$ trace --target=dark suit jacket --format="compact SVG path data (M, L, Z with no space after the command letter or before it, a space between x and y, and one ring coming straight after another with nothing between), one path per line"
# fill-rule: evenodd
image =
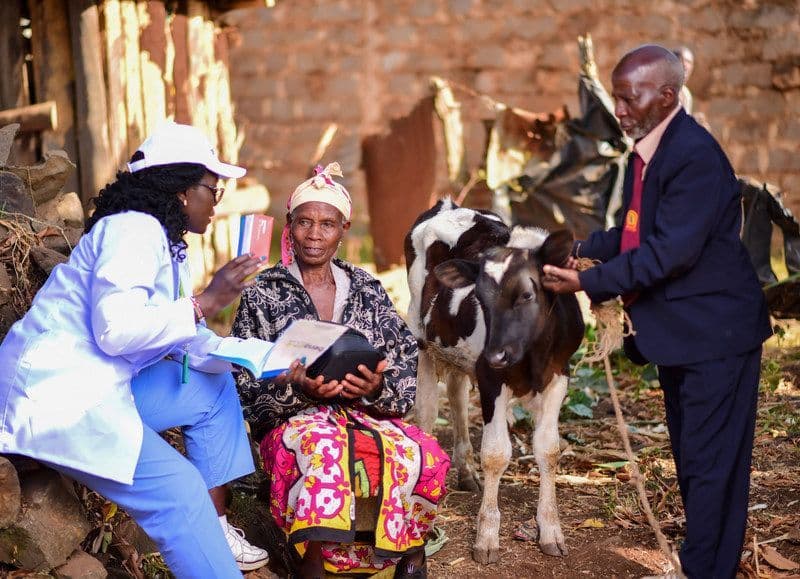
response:
M634 338L637 348L646 359L660 365L688 364L743 353L760 345L771 333L764 297L747 252L740 240L741 212L739 187L729 162L716 140L681 109L670 123L645 173L640 222L640 247L619 254L621 231L619 227L593 233L576 247L577 255L605 262L579 274L581 286L595 303L638 290L639 296L628 308L636 334ZM626 173L623 199L624 215L631 200L631 168Z

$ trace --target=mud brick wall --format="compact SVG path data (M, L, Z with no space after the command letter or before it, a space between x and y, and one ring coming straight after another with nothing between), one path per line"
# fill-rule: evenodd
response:
M232 90L238 122L246 138L239 158L273 193L272 213L282 215L287 195L305 175L318 139L329 122L339 123L340 132L325 160L340 160L359 213L365 216L364 178L359 170L361 137L387 128L389 119L406 114L428 90L428 77L438 75L509 104L533 111L552 111L564 103L577 114L576 90L578 66L577 35L591 33L601 79L608 89L611 69L623 52L646 42L687 45L695 51L696 69L689 82L697 111L703 112L739 173L775 183L785 190L788 203L797 214L800 208L800 0L665 0L653 3L630 0L280 0L274 9L249 9L230 12L225 20L235 28L231 62ZM479 121L492 113L481 100L457 92L464 105L469 166L475 167L484 149L485 133Z

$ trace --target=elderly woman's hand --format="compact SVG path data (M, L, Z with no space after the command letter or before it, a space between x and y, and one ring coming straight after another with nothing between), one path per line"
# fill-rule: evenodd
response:
M328 382L324 382L324 377L320 376L314 379L310 378L306 376L305 367L300 360L295 360L290 366L287 372L277 377L276 381L283 384L289 383L298 385L305 395L317 399L326 399L334 397L342 393L343 384L334 380Z
M373 372L367 366L362 364L357 367L362 376L359 376L348 373L342 382L343 386L341 397L348 399L355 399L363 397L374 397L381 387L383 382L383 373L386 369L388 365L388 361L384 359L380 361Z

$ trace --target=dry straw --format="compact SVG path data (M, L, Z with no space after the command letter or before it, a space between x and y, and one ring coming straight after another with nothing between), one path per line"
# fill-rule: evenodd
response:
M16 315L20 317L26 313L30 306L36 292L44 281L46 276L37 271L32 262L31 255L31 247L42 245L42 236L55 234L60 235L69 242L62 228L20 213L0 211L0 231L5 232L5 236L0 240L0 266L11 272L11 284L12 304ZM34 233L31 226L34 222L45 228L38 234Z
M620 299L615 299L596 304L592 303L591 308L596 320L597 340L587 345L587 350L578 364L599 362L616 350L622 347L624 337L635 334L632 327L631 321L627 313L623 308ZM577 258L576 263L576 269L581 272L594 266L597 262L587 258Z

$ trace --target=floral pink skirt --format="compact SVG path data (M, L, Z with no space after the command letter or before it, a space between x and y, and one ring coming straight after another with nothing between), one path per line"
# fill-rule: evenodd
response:
M333 406L320 406L307 409L272 431L263 440L260 447L266 472L271 481L270 508L273 517L302 557L308 541L321 541L327 572L374 572L395 564L405 551L423 546L427 533L432 529L438 504L445 494L445 479L450 461L435 439L417 427L397 419L377 419L360 410ZM377 495L380 503L373 542L356 541L355 520L355 498Z

